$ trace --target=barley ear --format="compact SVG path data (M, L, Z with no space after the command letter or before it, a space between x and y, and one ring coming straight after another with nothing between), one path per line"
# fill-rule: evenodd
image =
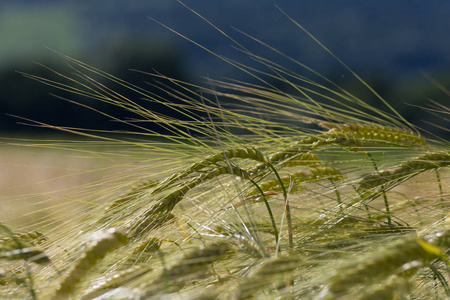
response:
M336 143L341 143L338 141L348 141L348 143L354 143L355 146L372 145L380 145L397 146L411 148L424 148L426 142L423 137L416 133L396 127L389 127L376 124L338 124L322 122L317 125L330 130L324 133L325 136L332 137L337 139Z
M379 171L366 175L359 181L359 189L363 190L367 190L375 187L409 178L419 174L428 170L437 169L449 166L450 164L450 152L444 151L437 152L430 152L411 160L409 160L391 169Z
M149 297L157 295L178 292L185 284L188 279L192 280L208 271L208 266L224 257L230 250L230 246L225 243L216 243L196 248L191 251L160 275L157 279L152 282L142 284L139 288L141 291L139 294L140 299L144 299Z
M214 169L206 173L201 174L183 185L182 186L152 205L128 224L128 228L136 235L141 235L150 230L162 224L171 218L168 217L173 209L185 196L188 192L197 186L210 180L218 176L228 174L237 176L246 179L250 179L248 172L238 167L231 165L226 166L222 166Z
M80 258L74 264L70 269L65 277L61 281L51 299L56 300L61 300L69 298L73 293L79 284L90 270L110 252L122 245L126 243L128 239L126 235L114 229L111 229L101 232L99 237L89 245L89 247L82 253Z
M224 162L228 164L230 159L236 158L245 159L249 159L260 162L265 162L264 156L259 150L252 148L237 148L227 150L220 153L209 156L205 159L194 164L182 171L174 174L163 181L152 191L152 194L155 194L169 187L175 183L188 177L189 175L194 174L205 168L212 167L217 167L219 162Z

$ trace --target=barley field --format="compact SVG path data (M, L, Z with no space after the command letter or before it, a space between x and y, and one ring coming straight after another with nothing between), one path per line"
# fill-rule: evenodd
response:
M208 78L206 86L199 86L151 73L168 97L161 96L59 53L73 69L73 74L59 74L61 82L28 74L24 75L55 88L117 106L135 115L136 120L121 120L111 114L106 117L129 125L129 132L115 133L68 127L54 128L78 136L78 140L5 140L3 146L1 182L2 191L0 235L0 293L3 298L67 299L447 299L450 295L448 266L450 242L449 192L450 188L450 149L447 141L410 123L342 62L342 68L378 97L378 107L373 107L294 59L288 58L311 75L307 77L255 54L236 43L236 47L260 64L260 70L245 66L217 54L218 58L243 71L258 84ZM145 102L161 104L185 117L180 119L152 111ZM450 112L447 106L434 103L437 115L445 119ZM115 92L112 86L119 86L136 93L133 99ZM145 126L151 123L157 124L168 133L160 133ZM273 81L289 86L289 93L276 87ZM334 55L316 40L328 54ZM36 122L40 126L52 126Z

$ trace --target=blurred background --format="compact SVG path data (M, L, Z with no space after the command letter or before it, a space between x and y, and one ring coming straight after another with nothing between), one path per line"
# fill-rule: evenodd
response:
M55 125L114 130L121 129L120 124L104 120L95 113L53 97L49 93L62 94L55 89L24 77L18 71L50 78L54 75L39 64L46 65L67 75L72 71L52 49L106 71L129 82L151 89L145 82L151 81L151 77L129 70L136 69L148 72L156 71L189 82L201 84L206 76L217 79L230 78L251 81L245 74L171 32L153 20L157 20L217 53L250 65L254 62L233 47L231 41L175 0L126 1L112 0L105 1L97 0L64 1L49 0L0 1L0 136L23 136L45 134L45 130L22 124L14 115ZM282 0L229 0L225 1L185 0L184 2L209 20L251 51L302 73L298 67L242 34L239 30L259 39L316 70L376 106L378 101L340 65L275 7L278 6L309 31L412 122L431 129L426 122L442 122L415 106L428 106L431 100L449 106L450 72L450 41L448 37L450 2L446 0L381 1L377 0L355 1L313 0L292 1ZM81 100L108 113L111 108L91 100ZM70 98L79 101L75 95Z
M96 184L102 181L114 191L130 178L138 178L148 169L134 166L134 161L141 162L153 153L123 148L105 152L100 143L78 143L87 147L85 151L69 151L77 141L74 135L22 124L30 122L12 116L17 116L53 125L104 130L130 130L121 124L92 111L52 96L56 94L124 119L135 117L104 103L71 95L23 76L19 71L51 79L59 78L42 64L68 76L74 71L55 51L65 54L155 93L161 93L150 85L153 77L129 70L156 71L191 83L205 85L205 77L217 79L231 78L250 82L254 79L161 26L153 18L214 52L259 69L263 67L234 48L231 41L175 0L77 0L0 0L0 218L4 224L19 224L39 231L49 222L36 226L36 220L46 220L49 215L57 215L67 209L79 208L79 193L91 193L96 202L110 195ZM448 31L450 27L450 0L434 0L383 1L377 0L226 0L184 0L186 4L212 22L252 52L289 68L309 78L312 74L241 33L237 29L263 41L324 75L371 104L380 107L379 101L303 31L294 25L275 5L277 5L308 30L412 122L440 135L448 134L448 122L416 107L429 105L431 100L450 106L450 42ZM137 102L139 97L115 86L118 91ZM166 113L163 107L144 101L148 108ZM437 123L445 129L434 128L428 123ZM16 143L31 147L14 147ZM146 123L147 128L156 124Z

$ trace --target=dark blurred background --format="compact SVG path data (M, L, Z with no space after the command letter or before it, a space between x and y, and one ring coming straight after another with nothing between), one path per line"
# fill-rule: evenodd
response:
M233 43L175 0L128 1L110 0L54 1L48 0L0 1L0 136L10 136L43 133L43 130L20 124L21 120L8 115L15 115L55 125L114 130L123 128L116 122L111 122L90 111L53 97L49 93L64 94L50 87L23 77L18 71L53 79L51 72L34 62L40 63L69 75L71 71L62 59L48 48L55 50L99 68L127 81L151 89L144 81L152 81L148 76L128 70L135 69L150 72L154 70L188 82L203 83L204 77L252 80L242 72L176 35L149 18L153 18L217 53L251 65L253 61L232 47ZM226 1L184 0L187 4L252 51L301 73L296 66L232 28L236 28L267 43L325 75L372 104L377 105L376 99L341 66L274 6L277 5L308 30L411 121L434 131L426 122L446 124L415 106L428 106L431 100L450 106L450 97L443 87L450 89L450 41L448 33L450 26L450 2L446 0L435 1L321 0L284 1L280 0L230 0ZM110 106L88 100L80 100L101 110L113 113ZM132 117L116 111L116 115L122 118ZM78 101L77 95L70 98Z

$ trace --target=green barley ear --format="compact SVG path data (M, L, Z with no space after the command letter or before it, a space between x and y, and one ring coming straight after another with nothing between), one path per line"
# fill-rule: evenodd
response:
M406 161L394 168L375 172L364 176L359 182L359 188L366 190L396 181L400 181L404 179L407 179L426 171L446 167L450 165L450 152L446 151L439 151L437 152L430 152L411 160Z
M95 298L100 296L104 294L113 289L119 288L124 285L152 271L152 266L147 264L143 265L137 265L121 271L116 272L98 279L98 283L95 284L91 287L84 291L81 296L81 299L86 300Z
M268 162L272 164L278 164L284 161L285 167L294 162L306 165L320 165L321 163L312 152L320 147L325 147L331 145L337 145L357 151L361 151L363 146L374 145L397 146L411 148L424 148L426 144L425 139L418 134L401 128L383 126L375 124L339 124L320 122L316 122L322 127L330 130L317 136L310 136L303 139L283 150L273 154L269 157ZM266 168L263 164L261 164L249 171L252 174L258 174Z
M5 249L0 249L0 259L15 260L24 260L32 262L39 264L46 264L50 262L50 260L46 253L41 249L35 247L29 246L31 247L27 247L7 250Z
M252 148L239 148L237 149L230 149L220 153L209 156L205 159L196 163L195 163L183 171L182 171L171 176L160 183L151 193L154 194L169 187L175 183L188 177L189 175L198 173L200 171L205 168L211 168L217 167L219 162L229 163L229 160L235 158L248 159L260 162L265 162L265 159L263 155L259 150Z
M295 144L288 147L271 155L266 162L257 165L252 168L248 171L252 176L259 176L269 169L268 163L275 166L279 168L289 167L304 166L309 166L314 167L323 165L323 162L320 161L315 154L311 153L311 149L307 147L303 147L300 145ZM311 141L307 138L308 143Z
M41 232L35 231L29 231L31 232L17 233L12 236L14 237L9 237L1 238L0 241L0 247L10 247L18 241L21 243L27 244L38 245L48 242L48 238L43 234Z
M443 253L447 251L450 247L449 238L449 230L422 238L409 237L396 241L390 242L387 247L382 247L374 253L369 253L358 259L336 270L334 275L328 279L326 290L330 293L330 297L340 297L346 295L355 286L362 284L370 284L378 282L382 278L387 276L401 274L407 270L408 266L419 262L425 266L430 263L435 259L441 259L447 262L447 258Z
M389 127L376 124L338 124L321 122L317 125L330 130L323 135L348 141L360 146L367 145L380 145L395 146L417 148L424 148L426 142L424 138L417 133L396 127Z
M235 297L238 299L247 299L262 292L270 295L276 294L280 293L285 296L289 296L288 290L293 287L286 287L287 278L291 277L296 269L302 266L305 261L303 257L296 255L291 255L287 256L281 256L264 260L254 272L240 280ZM279 290L275 293L274 290Z
M311 182L326 180L332 180L337 181L345 179L345 176L338 169L331 167L313 167L308 169L304 171L293 172L290 174L281 178L282 181L285 186L289 186L292 185L291 192L297 191L302 189L301 184ZM281 191L280 183L278 179L274 179L272 180L263 182L259 184L260 188L264 191ZM258 194L258 190L253 189L247 193L249 195L254 195Z
M238 167L231 165L219 167L198 176L189 181L180 188L170 194L162 199L162 201L158 205L157 212L165 211L170 212L175 206L185 195L188 192L200 184L204 183L218 176L228 174L243 178L244 179L250 179L248 172Z
M400 276L394 275L389 277L378 285L369 289L365 288L365 291L362 291L361 295L356 298L358 300L364 300L387 299L404 299L409 295L410 291L411 284L404 278Z
M98 221L101 222L106 220L104 219L111 217L110 214L121 208L124 208L127 204L132 202L136 197L148 190L154 187L159 183L153 180L148 181L142 181L135 185L126 193L115 200L110 204L106 207L103 213L105 215Z
M197 186L208 181L209 181L218 176L227 174L236 176L245 179L249 179L250 175L244 170L232 165L218 167L208 172L199 175L190 180L179 188L162 199L157 201L138 216L127 225L132 232L137 235L141 235L150 230L162 224L170 218L168 217L173 209L185 196L188 192Z
M221 259L231 250L229 245L224 243L217 243L193 249L183 257L183 258L176 262L152 282L143 283L139 288L138 298L142 298L155 297L156 295L160 295L168 293L173 293L179 290L190 280L197 278L201 278L205 272L208 272L208 266Z
M110 252L126 243L128 240L127 236L120 232L114 229L109 229L103 232L97 234L96 240L91 242L87 249L82 253L80 258L74 264L70 269L67 274L60 282L54 294L50 299L59 300L66 299L72 296L73 293L77 287L82 281L88 272L90 270Z
M7 236L3 241L7 243L2 246L7 246L2 249L0 247L0 258L4 258L8 260L22 260L25 262L24 265L26 276L26 280L19 279L14 281L26 286L32 299L37 299L34 284L34 279L29 267L26 261L31 261L40 264L46 264L50 261L46 253L40 249L34 246L28 247L22 243L22 237L28 237L28 234L20 235L14 234L12 230L7 226L3 224L0 224L0 231ZM36 234L31 234L32 237L36 237Z
M13 234L9 237L7 237L0 239L0 258L12 260L22 259L39 264L45 264L50 262L50 260L46 253L38 246L48 241L47 237L45 237L41 232L33 231L29 232L17 234Z

